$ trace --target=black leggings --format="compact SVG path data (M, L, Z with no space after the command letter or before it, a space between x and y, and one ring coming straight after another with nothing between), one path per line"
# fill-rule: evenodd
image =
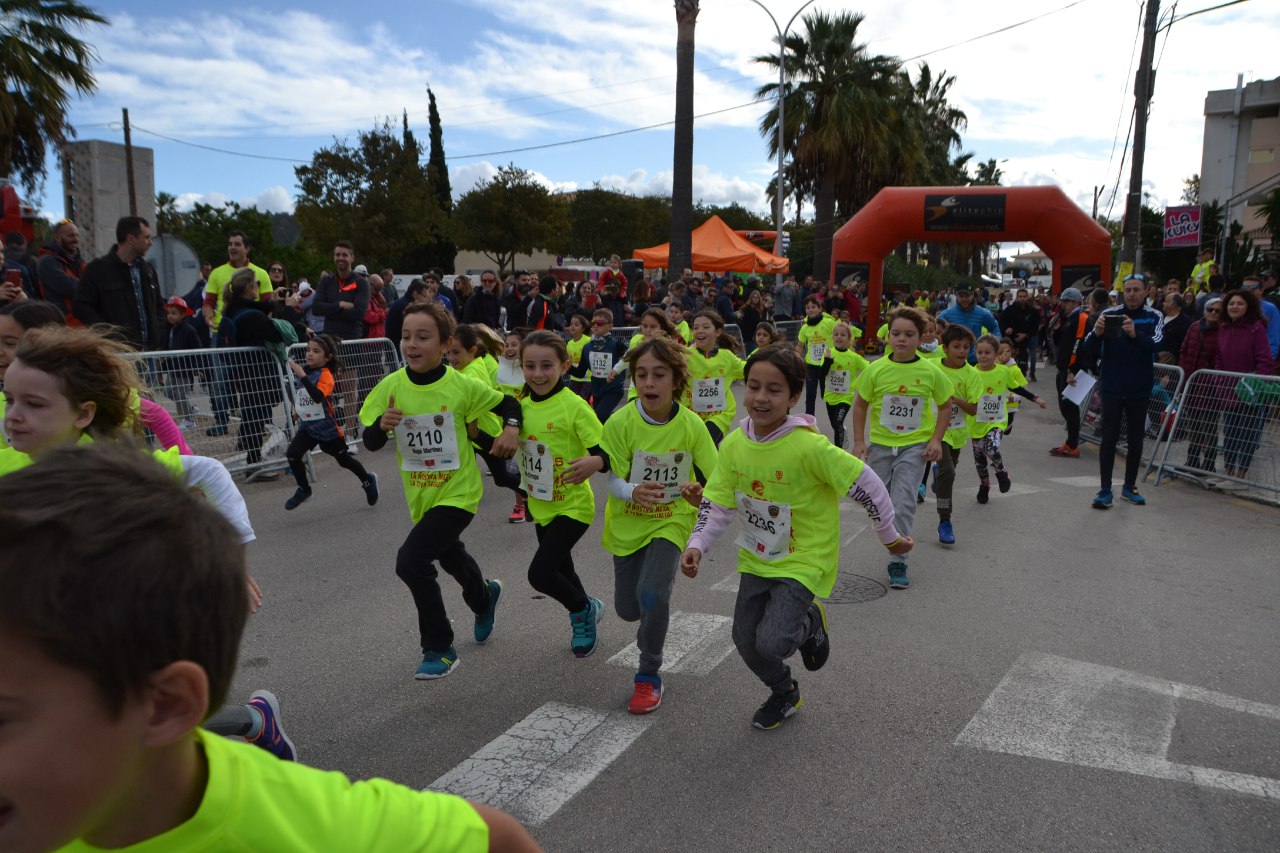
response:
M833 445L845 450L846 434L845 420L851 407L848 403L834 404L826 404L828 416L833 429Z
M1099 457L1102 490L1108 491L1112 490L1112 476L1117 446L1121 432L1121 419L1126 420L1126 460L1124 486L1135 487L1141 466L1148 402L1148 398L1124 399L1103 395L1101 399L1102 405L1102 433Z
M397 554L396 574L410 589L417 611L422 652L446 652L452 647L454 636L437 579L436 562L460 584L466 605L477 615L483 614L489 606L489 589L478 565L465 548L459 537L474 517L473 513L456 507L438 506L427 511L412 529Z
M310 490L303 457L317 446L325 453L335 458L339 466L352 472L362 483L368 480L369 476L365 468L351 455L344 439L340 437L330 440L322 441L313 437L301 427L288 446L286 456L291 470L300 489Z
M806 371L805 410L808 415L814 416L817 396L820 392L825 393L825 380L821 375L821 367L806 363Z
M485 463L492 476L495 485L515 491L519 494L524 494L519 488L520 478L518 470L509 465L510 460L496 457L482 450L477 450L478 453Z
M1064 419L1067 431L1066 446L1073 449L1079 448L1080 439L1080 408L1075 404L1061 396L1063 392L1068 386L1065 371L1058 371L1056 379L1056 387L1058 392L1060 412Z
M535 533L539 545L529 566L528 577L530 585L537 591L553 598L571 613L579 612L587 607L588 599L583 585L575 570L571 552L573 547L586 532L589 525L565 516L558 516L545 525L535 524Z

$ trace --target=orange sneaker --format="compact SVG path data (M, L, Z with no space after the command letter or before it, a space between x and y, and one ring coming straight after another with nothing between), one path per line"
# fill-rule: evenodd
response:
M628 712L638 715L650 713L658 708L662 702L663 689L660 677L656 675L636 674L634 692L628 703Z
M1079 448L1072 448L1064 443L1062 446L1053 448L1048 452L1053 456L1058 457L1075 458L1079 458L1080 454Z
M515 504L509 518L509 523L524 523L528 520L526 504L520 502Z

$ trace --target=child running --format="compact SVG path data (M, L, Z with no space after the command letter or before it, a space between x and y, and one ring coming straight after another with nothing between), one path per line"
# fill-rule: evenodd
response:
M615 558L615 609L622 620L639 623L636 642L641 656L628 709L634 715L657 710L665 693L660 671L670 615L670 601L681 549L690 534L701 497L701 484L715 465L716 451L708 430L691 410L675 403L690 382L685 352L676 342L658 338L644 342L626 356L633 386L639 391L637 401L624 407L605 425L601 443L613 466L605 512L603 545Z
M577 375L576 370L581 363L583 351L590 339L586 334L589 328L589 321L583 314L575 313L569 318L568 325L569 337L565 345L570 356L571 368L571 373L568 380L572 390L585 399L590 399L590 378L586 375Z
M294 377L293 385L296 414L300 427L287 448L286 457L297 484L295 494L285 502L285 510L294 510L313 495L304 462L304 456L317 446L326 454L333 457L339 466L353 473L358 479L370 506L376 505L379 496L377 475L369 473L350 453L343 432L336 419L332 403L336 375L343 367L337 355L338 341L328 335L313 335L307 345L304 368L291 359L288 363Z
M679 563L683 574L696 578L702 557L737 515L739 588L732 631L735 644L746 665L772 692L753 716L756 729L776 729L802 705L800 690L785 660L799 650L806 670L816 671L824 665L831 651L825 609L817 599L830 596L836 579L840 536L839 495L847 495L866 510L882 543L894 554L905 554L912 546L911 539L895 530L894 511L887 491L874 472L859 459L833 446L816 430L812 416L788 415L805 388L806 364L791 346L769 346L752 354L745 367L745 417L721 445L717 463L705 487L697 522Z
M528 395L521 400L524 426L520 430L520 466L522 488L528 495L538 544L527 574L532 588L556 600L568 611L572 634L571 650L578 659L589 656L597 646L597 624L604 614L603 601L588 596L574 566L571 549L586 532L595 516L595 499L589 480L591 474L608 469L609 459L600 446L602 427L588 403L570 391L564 381L570 360L563 339L553 332L533 331L523 341L521 355Z
M692 320L693 345L688 351L688 382L682 392L681 403L691 408L704 422L716 447L731 429L736 409L736 401L730 389L731 382L742 378L743 362L739 356L740 346L737 340L727 333L725 323L716 311L705 309L694 314Z
M765 321L761 321L757 326L753 338L756 348L761 349L772 344L782 343L785 339L783 335L777 331L772 323Z
M832 335L833 348L824 359L820 377L825 384L823 397L833 432L833 445L845 450L846 432L844 421L852 407L857 379L868 366L867 360L851 349L853 334L852 328L849 323L841 322L833 326Z
M942 334L944 358L937 364L952 386L951 407L939 406L939 417L948 419L948 427L944 435L941 459L936 463L935 490L939 522L938 531L939 543L953 546L956 542L952 517L954 484L958 461L965 443L969 440L969 428L966 416L975 414L977 401L981 392L978 384L980 379L976 369L966 361L973 342L973 334L966 326L952 323Z
M997 359L998 363L1004 365L1010 371L1010 392L1007 398L1007 407L1008 417L1007 424L1003 431L1004 436L1010 435L1016 414L1020 407L1021 399L1013 389L1026 387L1027 380L1016 360L1018 352L1015 346L1006 339L1000 339Z
M854 432L854 455L867 461L887 487L892 497L898 528L905 535L911 535L918 493L925 465L941 458L941 440L949 422L949 418L935 416L933 403L945 413L952 396L952 388L934 362L921 358L917 352L921 335L926 325L926 315L916 308L903 307L890 312L888 339L890 351L887 356L871 363L859 379L852 420ZM906 589L909 585L906 554L895 554L888 563L889 586L894 589ZM867 438L868 414L870 418L870 447Z
M831 334L836 322L834 318L824 312L822 302L818 296L810 295L804 299L805 319L798 332L798 345L807 366L807 372L805 392L805 412L812 417L815 412L816 400L819 388L826 389L821 376L821 369L831 344Z
M497 369L495 378L497 389L504 394L518 399L524 384L523 373L520 364L520 349L523 338L530 330L523 327L508 330L504 339L504 347L501 356L496 357Z
M360 412L365 447L377 452L393 437L413 526L396 556L396 573L411 591L416 608L423 659L413 677L423 680L445 677L459 665L453 631L438 584L436 562L460 584L467 607L475 614L474 639L480 645L489 639L502 589L500 580L487 580L461 540L461 534L472 521L482 495L481 477L469 446L467 423L492 410L505 425L490 451L501 459L515 454L521 421L520 406L515 400L443 364L443 354L450 347L456 326L453 315L437 303L412 303L405 308L401 348L406 367L382 379L367 396Z
M625 376L616 369L628 349L626 344L612 336L614 318L611 309L599 308L592 313L592 339L584 346L580 365L570 374L589 378L592 407L599 421L604 424L625 397Z
M629 340L627 350L634 349L643 341L660 337L665 337L679 343L684 343L686 339L678 332L677 328L663 311L656 307L652 307L642 313L638 326L639 330ZM636 399L637 393L633 386L628 389L627 396L628 402ZM620 363L614 366L614 371L619 374L625 375L627 369Z
M970 434L975 464L979 478L978 503L988 504L990 487L988 464L994 469L1000 493L1007 493L1011 487L1011 480L1005 467L1000 449L1002 431L1007 425L1006 397L1012 393L1033 401L1043 408L1047 405L1040 397L1020 388L1011 387L1015 379L1006 365L997 363L999 341L990 334L978 337L975 347L980 394L976 402L976 412L970 419Z
M678 303L672 303L667 306L664 313L666 318L671 324L673 331L671 335L673 340L688 345L693 343L690 323L685 320L682 306Z

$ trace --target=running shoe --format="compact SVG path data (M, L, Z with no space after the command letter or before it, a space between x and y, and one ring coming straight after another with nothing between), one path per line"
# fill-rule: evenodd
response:
M977 494L977 502L980 504L987 504L989 500L989 482L981 482Z
M996 477L998 484L999 492L1003 494L1008 492L1011 487L1011 480L1007 472L997 472Z
M375 506L379 497L379 479L377 473L370 473L368 478L361 483L361 487L364 491L366 495L368 506Z
M946 545L954 545L956 541L952 523L949 519L940 521L938 528L939 543Z
M795 714L803 704L798 687L798 683L793 681L791 690L785 693L773 692L767 700L760 707L754 715L752 724L755 728L763 730L770 730L778 728L786 719Z
M1135 487L1122 486L1121 498L1125 501L1138 506L1143 506L1147 503L1145 497L1140 494Z
M815 608L818 614L814 633L800 645L799 650L805 668L810 671L818 671L826 662L830 653L829 633L826 612L821 602L815 600L811 606Z
M650 713L660 706L663 695L663 686L660 676L644 674L635 675L634 684L634 692L627 706L629 712L638 715Z
M1109 490L1101 490L1097 493L1092 501L1091 506L1096 509L1105 510L1110 509L1113 503L1113 492Z
M308 488L298 488L292 497L285 502L285 509L290 511L295 509L304 502L312 497L312 489Z
M516 503L509 517L509 523L523 523L528 520L527 509L526 505L522 503Z
M1057 457L1068 458L1080 458L1080 452L1079 448L1074 448L1070 447L1064 443L1062 446L1053 448L1049 451L1050 455Z
M605 610L603 602L595 598L589 598L587 607L580 611L570 614L570 619L572 630L571 648L575 656L579 658L587 657L595 650L597 643L597 624L603 617Z
M477 644L485 644L493 631L495 612L504 587L500 580L492 579L485 582L490 596L488 605L484 613L475 617L474 632L474 637Z
M270 691L260 690L252 693L247 706L261 715L262 725L257 736L247 741L285 761L297 761L298 752L294 744L284 731L280 720L281 714L277 697Z
M889 586L893 589L906 589L909 585L909 580L907 576L905 563L889 563L888 569L889 579Z
M451 648L445 652L426 652L421 663L415 673L414 678L418 680L430 680L445 677L459 666L459 660L455 649Z
M917 495L917 503L920 504L924 503L925 499L926 489L925 485L921 483L918 488Z
M937 463L933 463L932 468L932 479L930 488L933 494L937 495L937 485L938 467Z

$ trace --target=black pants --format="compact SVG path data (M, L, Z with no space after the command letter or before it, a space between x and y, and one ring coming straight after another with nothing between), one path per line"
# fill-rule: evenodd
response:
M720 428L715 424L710 421L706 421L706 426L715 446L719 448L724 436Z
M593 410L602 424L606 422L622 401L624 397L624 391L620 388L610 388L606 386L607 390L601 391L599 395L594 397Z
M539 545L529 566L528 577L530 585L537 591L553 598L571 613L586 609L588 602L585 589L575 570L572 558L572 548L586 532L589 525L565 516L558 516L545 525L535 524L535 533Z
M1080 410L1077 405L1062 397L1063 391L1068 387L1066 370L1057 372L1056 383L1060 411L1066 423L1067 435L1066 446L1074 449L1078 448L1080 439Z
M1121 432L1121 418L1126 421L1126 460L1124 486L1134 487L1141 467L1146 418L1149 398L1125 399L1103 395L1101 399L1102 407L1102 434L1099 454L1101 490L1108 491L1112 490L1112 476L1117 446Z
M821 378L821 367L806 363L806 414L811 415L815 414L816 399L820 391L825 393L825 380Z
M478 450L479 455L485 463L495 484L500 487L510 489L518 493L524 494L519 488L520 478L519 471L509 464L511 460L499 458L483 450Z
M437 579L436 562L460 584L465 603L477 615L484 613L489 603L489 590L478 565L465 548L459 537L474 517L472 513L456 507L439 506L428 510L410 532L397 554L396 574L409 588L417 610L421 644L424 652L446 652L452 647L454 636Z
M830 404L826 405L828 416L833 429L833 445L845 450L846 434L845 420L851 408L849 404L842 403L834 405Z
M365 468L350 453L344 439L340 437L330 440L320 441L300 427L287 449L286 456L298 487L302 489L310 489L304 462L304 456L317 446L326 454L335 458L339 466L353 473L362 483L368 480L369 476Z

